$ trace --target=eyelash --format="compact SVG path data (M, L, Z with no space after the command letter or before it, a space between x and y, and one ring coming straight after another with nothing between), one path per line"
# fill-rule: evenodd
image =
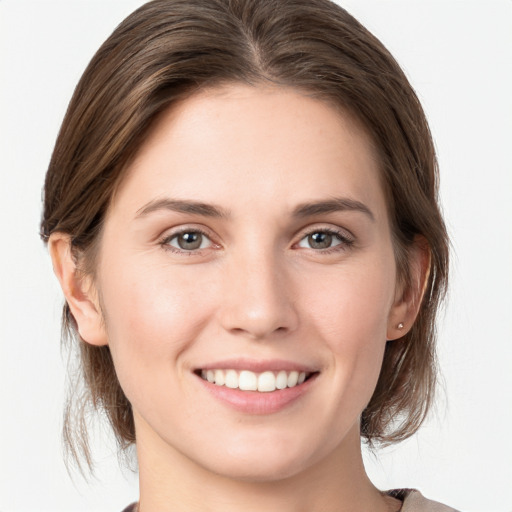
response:
M334 246L323 249L318 249L308 248L316 253L327 254L346 250L354 246L355 240L344 231L338 230L331 228L316 228L303 233L299 241L295 245L296 245L306 238L314 234L320 233L330 235L338 239L340 243ZM159 240L159 244L163 249L179 254L185 254L189 256L201 254L204 249L197 249L189 250L179 249L170 245L170 242L181 235L188 233L192 233L199 234L208 239L213 246L217 245L211 240L210 235L204 230L195 227L193 228L185 228L166 236Z
M344 231L331 228L315 228L317 229L312 229L305 233L303 235L299 241L299 243L306 238L314 234L320 233L330 235L338 239L340 243L332 247L327 248L323 249L317 249L309 248L316 252L324 255L346 250L351 248L354 244L355 240Z
M170 245L170 242L174 239L184 234L189 233L199 234L208 239L212 245L216 245L211 241L211 237L206 231L196 227L192 228L185 228L164 237L159 241L160 246L165 250L167 250L177 254L181 254L189 256L200 254L205 249L201 249L189 250L179 249Z

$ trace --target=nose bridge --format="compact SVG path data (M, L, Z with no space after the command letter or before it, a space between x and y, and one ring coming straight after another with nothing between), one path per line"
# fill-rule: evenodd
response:
M231 256L225 276L223 277L222 322L225 329L233 333L243 334L254 339L260 339L268 336L272 333L290 331L294 330L298 321L292 298L291 280L283 261L283 257L271 246L263 247L259 245L237 251Z

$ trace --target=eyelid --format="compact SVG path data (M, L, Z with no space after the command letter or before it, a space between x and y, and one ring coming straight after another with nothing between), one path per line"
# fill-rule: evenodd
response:
M210 229L201 226L193 225L182 225L166 230L162 235L158 237L158 244L166 250L179 254L195 255L212 248L219 249L222 245L215 241L216 235L212 233ZM356 238L348 229L332 225L320 225L316 224L302 229L297 236L293 246L295 246L305 238L310 235L316 233L327 233L337 237L342 242L330 248L320 249L316 249L310 248L310 250L320 253L328 253L329 251L342 250L346 249L355 243ZM210 242L210 246L202 249L184 250L170 245L169 241L181 234L190 232L196 232L207 238Z
M304 229L299 233L297 242L293 244L296 246L307 237L315 233L327 233L337 237L341 243L329 248L321 249L316 249L310 248L312 251L325 254L326 253L338 250L345 250L354 245L356 238L350 231L345 228L342 228L338 226L328 225L330 226L322 225L314 225L316 226L311 226Z
M159 236L158 243L163 249L174 253L190 255L199 254L208 249L212 248L218 248L221 246L214 241L214 237L211 233L211 231L203 227L195 225L181 225L170 230L166 230L163 235ZM169 242L173 239L182 234L192 232L199 233L210 241L210 246L202 249L186 250L171 246Z
M298 235L298 239L301 240L305 237L314 233L321 232L325 232L340 236L343 239L350 241L355 241L355 237L352 232L345 228L340 227L340 226L320 224L314 224L316 225L306 227L300 231Z

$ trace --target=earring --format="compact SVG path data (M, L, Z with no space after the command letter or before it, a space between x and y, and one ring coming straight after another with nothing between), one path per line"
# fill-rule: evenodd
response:
M400 322L397 326L397 329L402 330L404 327L404 323Z

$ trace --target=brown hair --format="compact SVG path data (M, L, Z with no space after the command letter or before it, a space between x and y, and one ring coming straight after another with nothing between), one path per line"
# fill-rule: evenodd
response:
M432 258L425 296L414 326L402 339L387 343L382 370L374 395L361 416L361 435L371 442L391 443L407 438L419 428L431 404L436 376L435 351L435 315L446 288L448 267L448 239L438 205L437 163L431 135L421 105L400 67L382 44L346 11L328 0L153 0L125 19L95 54L77 86L61 128L46 177L41 235L46 242L53 232L69 233L75 256L83 262L82 271L94 275L94 256L109 202L131 158L143 142L156 116L175 102L202 89L232 82L251 84L268 83L297 88L342 108L360 120L378 150L390 216L399 276L407 283L408 269L407 252L419 234L426 241ZM86 425L87 406L104 411L122 448L136 441L131 406L119 385L108 346L96 347L81 341L68 305L64 306L63 333L78 344L81 392L68 400L64 432L68 447L77 460L81 453L90 463Z

